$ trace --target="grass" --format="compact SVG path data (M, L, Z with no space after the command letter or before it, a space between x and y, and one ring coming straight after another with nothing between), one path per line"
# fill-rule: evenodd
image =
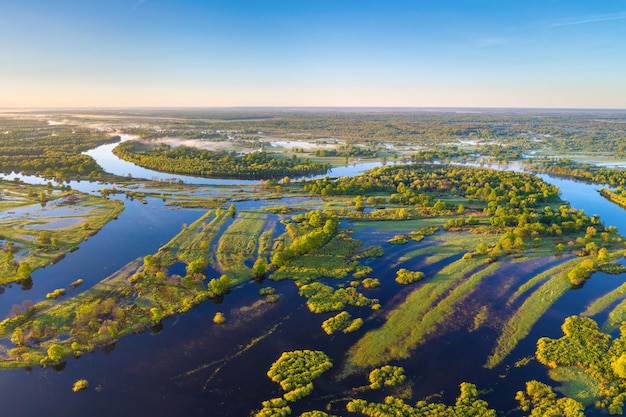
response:
M572 259L547 270L535 276L524 282L508 300L509 305L514 303L521 296L533 288L557 274L566 273L581 261L578 259Z
M82 242L96 233L110 221L116 218L124 209L123 203L91 195L75 193L55 193L49 195L54 201L54 207L49 200L45 213L47 217L42 216L38 217L27 213L12 215L2 220L0 227L0 236L13 245L15 253L2 252L0 258L0 285L11 283L24 278L17 273L17 267L20 262L26 262L32 271L60 261L70 251L77 249ZM13 203L8 205L3 205L2 210L18 209L16 201L20 202L19 208L25 209L38 203L28 196L29 187L19 188L22 194L19 198L14 196L10 197ZM44 187L32 187L37 190ZM33 212L40 209L33 207Z
M438 325L452 314L454 306L461 301L473 290L483 277L497 268L495 263L483 270L473 274L478 269L484 264L484 259L475 258L467 261L461 260L452 263L430 279L426 279L420 286L409 295L403 303L389 314L386 323L380 328L369 332L349 351L348 368L355 367L359 368L384 364L394 359L400 359L409 357L413 349L423 342L425 337L435 331ZM459 286L460 281L467 277ZM443 298L447 292L451 292ZM450 290L458 285L456 289Z
M429 227L427 226L439 227L446 223L443 218L422 218L424 219L412 220L388 220L377 222L374 225L372 222L355 220L353 223L356 231L358 230L375 226L376 232L399 232L404 233L410 230L416 230L423 227Z
M585 310L581 315L584 316L590 317L600 313L605 310L611 305L626 295L626 283L624 283L619 286L610 292L599 298L593 301Z
M228 218L226 214L223 214L219 217L213 216L214 210L209 210L197 220L187 227L162 247L159 249L158 256L163 264L172 264L178 261L182 261L188 263L196 260L202 258L209 264L212 260L211 254L208 249L211 243L217 235L222 225Z
M576 367L559 367L549 370L550 379L563 383L563 385L555 389L568 397L576 400L587 406L592 404L601 397L601 389L599 381L585 373L583 369Z
M220 270L235 280L240 281L251 276L252 272L250 268L246 266L244 262L255 254L255 250L264 225L267 218L266 214L249 212L245 213L240 213L237 218L220 237L216 255L217 260Z
M475 316L473 322L473 326L470 330L470 331L474 331L479 329L487 320L489 317L489 311L487 306L483 305Z
M11 339L16 347L0 355L0 367L26 367L50 362L46 352L49 347L55 344L61 346L66 355L79 355L114 342L120 337L149 328L162 319L185 311L208 298L208 291L202 281L192 277L167 277L167 267L179 260L176 255L180 252L188 254L198 236L212 229L219 230L219 224L223 219L214 219L202 228L211 213L207 213L190 226L185 228L155 255L154 270L143 269L141 260L134 261L104 280L76 296L60 301L47 300L36 304L14 317L0 322L0 338Z
M620 326L622 322L626 321L626 298L619 303L619 304L615 306L613 310L609 313L607 321L603 326L603 330L607 332L612 330Z
M266 228L269 229L265 231L260 235L258 245L258 257L265 257L269 256L271 250L272 244L272 239L274 232L274 228ZM270 225L271 226L275 226L275 223Z
M339 234L321 247L315 249L309 253L292 259L282 266L269 277L273 280L291 279L305 283L324 277L335 278L343 278L356 269L357 265L356 261L350 260L357 254L361 243L343 234Z
M526 299L505 324L492 353L489 357L485 366L490 369L498 365L517 345L519 341L526 337L534 325L549 308L557 300L571 288L571 284L567 276L568 271L580 263L581 259L573 259L548 270L529 280L537 282L546 281L531 294ZM531 288L523 284L524 292L519 290L509 299L509 304L516 300L519 296Z
M444 233L437 235L436 240L440 243L435 246L431 246L408 252L398 259L401 262L405 262L415 257L430 254L427 259L427 263L434 263L442 260L448 257L461 253L465 253L474 249L476 245L476 241L479 240L490 245L498 241L499 236L491 234L457 233Z
M206 300L208 296L205 286L200 283L160 278L141 272L141 261L136 261L91 288L76 296L59 302L42 301L15 318L6 320L0 323L0 338L11 338L18 346L0 359L5 367L27 367L49 362L45 352L54 343L62 347L66 355L81 355L116 341L119 337L147 329L163 318L189 310L194 305ZM24 335L23 341L15 337L17 331Z

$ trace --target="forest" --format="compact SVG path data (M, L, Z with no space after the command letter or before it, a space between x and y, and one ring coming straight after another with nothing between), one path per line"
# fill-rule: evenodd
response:
M104 171L91 157L80 153L100 145L119 141L119 136L112 136L108 134L74 126L57 125L51 126L47 123L42 121L13 121L0 118L0 130L4 132L0 141L0 172L7 173L15 172L27 175L37 175L47 179L53 179L60 183L70 179L88 178L95 179L104 176Z
M173 149L168 144L149 149L132 142L124 142L115 148L114 153L121 158L135 163L141 166L160 170L164 172L207 177L228 178L263 179L275 179L287 177L302 177L325 173L331 167L327 164L316 164L307 159L303 161L295 156L288 158L282 158L274 156L266 152L254 152L243 155L238 155L234 152L214 152L181 146Z

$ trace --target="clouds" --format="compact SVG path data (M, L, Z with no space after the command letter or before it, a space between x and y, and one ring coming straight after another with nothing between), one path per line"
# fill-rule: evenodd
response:
M137 0L133 7L129 10L134 11L136 10L145 3L148 1L146 0Z
M626 12L618 12L620 13L600 14L590 15L567 19L557 22L551 24L550 27L557 27L579 25L594 23L604 22L609 21L622 20L626 19Z

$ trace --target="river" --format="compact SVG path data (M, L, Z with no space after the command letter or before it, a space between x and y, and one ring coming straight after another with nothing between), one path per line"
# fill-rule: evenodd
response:
M0 399L3 415L16 416L142 415L165 416L173 415L238 417L247 415L263 401L281 394L278 386L267 379L265 372L282 351L300 348L324 349L339 363L354 339L336 336L329 348L328 337L309 330L319 326L319 317L307 311L292 282L271 283L283 298L257 318L250 318L218 328L210 321L216 311L232 312L258 299L258 285L249 282L236 290L237 296L227 296L222 305L205 303L180 316L165 319L161 333L146 333L122 338L113 350L101 351L76 359L70 359L62 373L51 369L5 370L0 372ZM148 199L148 205L127 201L125 212L59 263L33 273L34 288L24 292L17 284L0 296L0 312L5 316L12 304L28 299L39 301L52 289L65 286L79 277L85 279L81 291L96 283L130 261L154 252L180 230L181 224L194 221L204 211L192 209L171 209L156 199ZM495 402L505 393L504 406L510 406L515 389L521 389L520 382L535 377L546 381L545 369L536 366L510 371L515 376L499 382L497 375L508 372L503 366L489 372L473 359L478 353L463 352L466 347L479 342L484 332L451 334L425 346L407 367L417 397L435 388L447 390L446 401L456 394L455 387L460 378L481 384L480 389L491 381L496 388L489 400ZM597 191L599 187L540 174L545 181L560 187L562 198L589 214L598 214L605 223L626 232L626 219L621 208L603 199ZM593 297L596 287L616 286L623 278L613 277L609 279L592 279L583 291L570 291L537 324L532 333L517 348L526 354L532 353L535 339L542 335L558 336L561 320ZM105 145L88 152L108 172L140 178L176 178L191 184L214 185L247 185L257 181L222 180L164 175L120 160L111 153L114 145ZM340 382L328 376L316 383L316 395L293 408L295 416L310 406L323 407L324 395L337 396L337 392L366 383L363 375L355 379ZM337 168L327 174L331 176L351 176L381 164L373 163ZM236 356L240 349L272 329L275 323L278 327L267 341L254 346L243 355ZM72 382L82 378L89 379L91 389L78 394L71 393ZM107 185L82 181L69 184L76 189L93 192ZM382 260L373 265L379 274L390 273L397 267ZM394 295L391 286L380 289L381 303L390 302ZM28 183L32 177L20 177ZM462 358L457 363L449 358Z
M598 192L600 186L555 177L544 174L537 175L548 183L559 186L561 193L561 197L570 203L575 208L584 210L589 215L597 214L609 225L616 226L621 231L626 231L626 216L621 215L624 211L618 206L601 197ZM208 185L251 185L258 184L257 180L216 179L186 176L182 175L168 174L140 167L132 163L123 160L114 155L112 151L117 144L106 144L84 153L92 156L105 171L120 176L130 175L135 178L140 178L163 181L182 181L189 184ZM327 177L335 177L354 176L373 168L383 166L382 162L370 162L366 163L355 163L330 169L327 174L303 179L314 179ZM518 169L515 165L505 166L494 165L490 168L499 169ZM121 141L133 140L134 136L121 134ZM71 183L73 188L84 189L85 183Z

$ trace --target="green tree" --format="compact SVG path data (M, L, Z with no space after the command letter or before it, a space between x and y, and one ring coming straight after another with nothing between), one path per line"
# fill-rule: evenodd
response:
M223 324L226 320L225 315L221 312L216 312L213 318L213 322L216 324Z
M609 255L608 250L604 247L602 247L598 252L597 256L597 260L601 262L604 262L609 260Z
M279 250L275 250L272 255L271 258L271 263L274 268L278 268L282 266L284 263L284 258L283 251Z
M186 268L186 271L188 275L193 275L205 273L204 272L207 266L207 264L204 258L199 258L189 263Z
M154 307L150 309L151 315L151 320L156 323L158 323L162 320L163 316L162 310L158 308Z
M10 337L11 342L18 346L23 344L24 342L24 332L22 328L20 327L16 327L12 334L11 339Z
M32 272L32 269L28 263L24 261L25 262L20 262L20 263L17 270L17 276L21 279L25 279L29 278Z
M422 279L426 276L422 271L412 271L402 268L396 272L396 276L395 281L402 285L407 285L413 283Z
M145 272L149 274L151 274L155 273L158 268L157 261L157 260L154 256L154 255L149 254L151 255L146 255L144 258L144 263L143 267Z
M620 378L626 379L626 353L623 353L611 363L612 368L615 374Z
M49 359L53 362L59 362L65 358L65 352L64 348L60 345L56 344L52 344L47 350L47 355Z
M43 245L50 244L51 242L51 236L49 231L43 230L39 232L37 242Z
M357 195L355 198L355 209L360 212L364 211L365 206L364 203L363 198L361 195Z
M209 294L209 296L213 297L217 297L222 295L226 293L230 288L231 282L230 278L226 275L223 275L219 278L211 279L207 285Z
M477 245L476 250L477 253L483 255L481 254L485 254L488 252L489 248L487 244L483 242L482 242Z
M264 257L259 256L254 263L253 267L253 271L256 276L259 277L263 276L267 273L268 269L268 265L267 262Z

